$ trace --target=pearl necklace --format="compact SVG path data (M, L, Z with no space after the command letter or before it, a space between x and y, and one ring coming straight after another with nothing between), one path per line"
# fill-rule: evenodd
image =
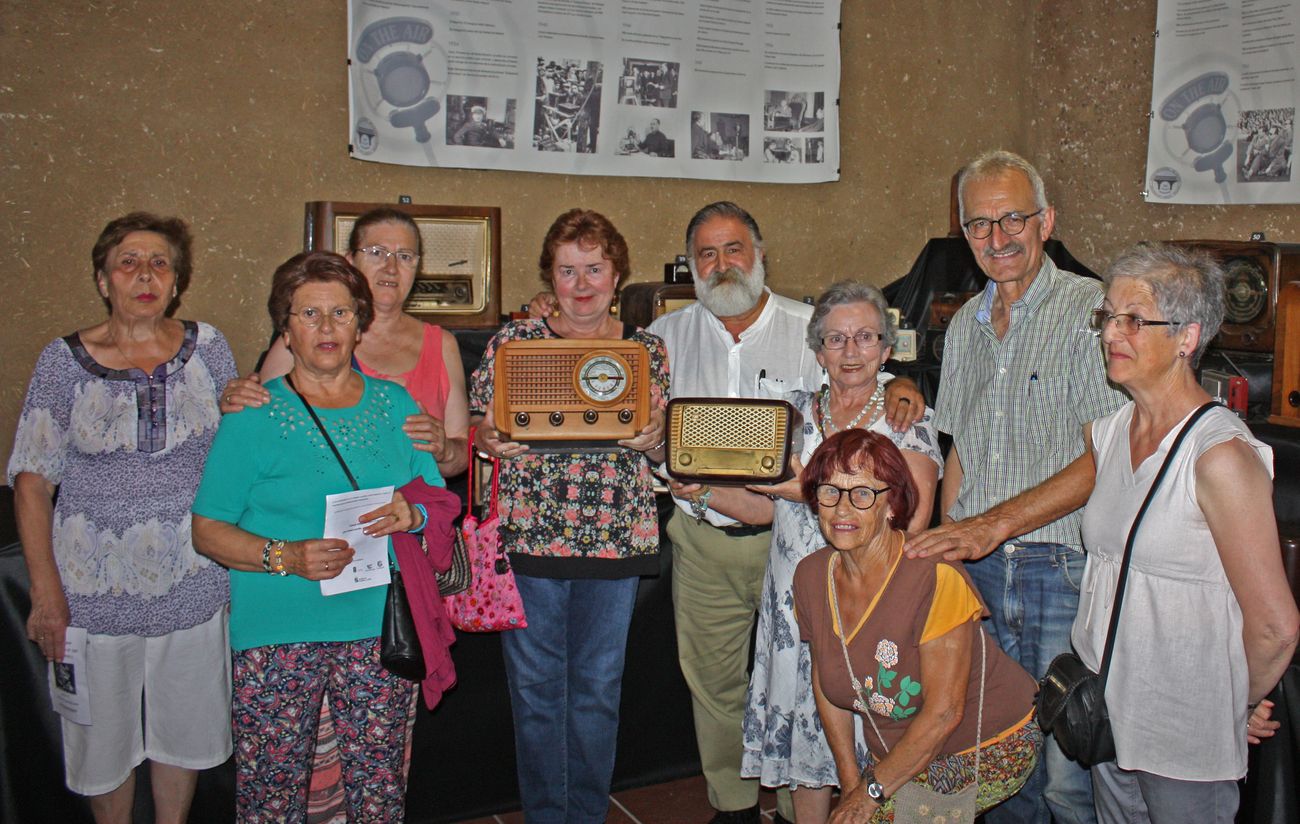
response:
M856 427L873 407L883 408L883 401L885 393L885 385L877 381L877 387L866 403L860 410L849 422L844 429L852 429ZM828 434L842 430L834 425L831 414L830 393L829 386L824 386L822 396L822 426L823 432Z

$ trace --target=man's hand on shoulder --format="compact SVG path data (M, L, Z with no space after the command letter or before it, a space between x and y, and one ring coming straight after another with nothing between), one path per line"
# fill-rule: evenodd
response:
M946 523L910 538L903 548L908 558L918 558L941 554L945 560L977 560L988 555L1002 543L1001 539L991 520L983 516L977 516L963 520Z

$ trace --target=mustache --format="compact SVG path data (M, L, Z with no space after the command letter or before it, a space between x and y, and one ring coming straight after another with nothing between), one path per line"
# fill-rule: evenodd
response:
M991 246L986 247L981 254L985 257L990 257L996 254L1001 254L1011 251L1023 253L1025 248L1019 243L1015 241L1011 241L1001 248L994 248Z
M712 279L714 285L719 285L731 283L744 283L751 274L750 272L746 272L735 265L724 270L719 271L715 273Z

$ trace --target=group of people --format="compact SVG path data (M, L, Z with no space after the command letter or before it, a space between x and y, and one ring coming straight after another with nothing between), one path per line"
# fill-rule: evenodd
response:
M788 481L742 487L672 481L673 617L714 824L758 823L758 785L778 788L778 821L886 822L918 792L970 793L988 822L1232 821L1248 743L1273 734L1268 695L1294 652L1300 617L1285 581L1271 503L1271 452L1226 410L1210 411L1180 449L1136 540L1107 691L1117 759L1086 770L1064 756L1034 719L1036 680L1072 644L1089 667L1098 668L1128 528L1181 423L1207 399L1193 370L1223 318L1223 270L1208 256L1142 243L1117 257L1100 283L1058 269L1042 250L1056 223L1041 177L1025 159L1001 150L980 156L961 172L958 195L964 233L989 285L951 320L935 410L909 380L883 372L898 334L879 289L856 281L836 282L810 307L767 288L764 238L750 213L725 200L698 210L684 236L698 301L639 330L609 311L631 271L627 242L606 216L578 208L559 215L544 237L538 269L546 290L494 336L466 388L453 337L401 312L421 254L418 229L402 211L380 210L358 219L345 256L303 252L275 270L268 307L278 336L257 375L239 379L226 341L210 326L171 319L191 274L185 224L136 213L108 224L91 258L109 320L50 343L36 365L9 466L33 588L28 633L50 660L61 658L66 627L86 628L92 696L93 727L63 722L68 787L89 797L99 821L128 820L134 767L149 758L159 820L183 820L197 771L235 754L239 820L304 820L327 754L337 752L341 805L350 821L401 820L415 686L383 670L377 654L382 589L322 597L318 582L336 577L353 556L347 541L321 537L326 494L393 485L392 499L358 518L371 536L418 532L436 517L437 486L466 467L468 424L477 426L475 447L499 462L501 534L529 623L501 636L514 722L520 793L528 822L603 822L614 763L624 656L638 578L657 573L660 539L653 476L665 457L664 402L674 396L787 399L800 414ZM554 454L507 439L493 420L495 351L510 340L633 340L648 351L651 420L615 451Z

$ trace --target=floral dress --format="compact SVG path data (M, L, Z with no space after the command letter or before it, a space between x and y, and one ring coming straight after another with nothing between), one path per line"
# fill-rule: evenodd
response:
M834 760L822 728L812 688L812 665L809 644L801 641L795 617L792 587L797 563L825 544L815 512L805 504L776 499L771 545L758 620L756 649L743 728L744 749L741 775L758 778L764 787L796 786L819 787L839 784ZM928 408L922 418L905 433L894 432L881 417L866 428L889 437L900 449L918 452L934 460L942 472L943 462L931 413ZM800 458L804 466L823 439L816 403L817 393L797 390L786 397L803 417L803 448ZM859 720L855 715L860 761L866 756Z
M514 571L530 576L548 578L578 577L612 579L658 573L658 522L651 469L643 454L626 448L610 453L529 453L502 463L500 478L501 545L509 554ZM492 407L496 349L509 340L559 339L543 319L508 323L489 343L470 384L470 412L480 414ZM624 339L640 342L648 351L651 407L661 406L669 390L668 354L660 337L625 324Z

